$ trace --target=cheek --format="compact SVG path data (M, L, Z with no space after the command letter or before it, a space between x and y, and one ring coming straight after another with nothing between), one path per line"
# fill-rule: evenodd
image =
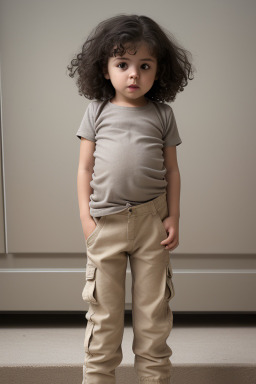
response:
M155 73L151 73L149 77L148 75L148 82L154 82L156 74L155 76Z

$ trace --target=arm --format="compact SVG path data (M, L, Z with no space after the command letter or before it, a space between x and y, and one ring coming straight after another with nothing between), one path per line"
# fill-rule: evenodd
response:
M166 180L168 184L167 187L167 199L169 215L178 218L180 217L180 174L178 166L176 150L176 146L169 147L164 147L163 154L164 152L164 165L167 169L166 176Z
M168 216L163 222L165 228L168 233L168 237L160 243L166 246L166 249L170 249L172 250L179 245L179 228L180 206L180 174L177 159L176 146L163 147L164 163L167 171L166 174L167 188L167 192Z
M89 207L90 195L94 192L89 182L92 180L92 176L94 163L94 159L93 155L95 147L95 143L81 137L80 150L79 163L77 177L77 186L78 198L80 214L80 218L82 225L85 238L87 238L91 232L95 229L95 223L90 215L90 211Z

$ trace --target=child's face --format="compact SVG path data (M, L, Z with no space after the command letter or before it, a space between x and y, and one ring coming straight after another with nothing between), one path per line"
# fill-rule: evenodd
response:
M145 43L141 43L136 49L136 54L134 55L127 52L122 56L110 57L108 60L107 73L104 74L105 78L110 80L116 92L114 97L112 100L117 104L131 106L139 106L147 104L144 96L151 88L156 79L157 67L157 59L150 55L147 45Z

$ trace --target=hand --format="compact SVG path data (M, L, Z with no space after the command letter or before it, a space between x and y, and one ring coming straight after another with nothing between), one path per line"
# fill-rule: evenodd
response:
M91 233L95 230L96 226L96 224L92 217L87 217L82 220L81 219L83 231L85 238L85 240L87 240Z
M166 248L164 249L173 250L179 245L179 218L175 216L168 216L163 220L163 224L167 233L168 233L168 237L159 244L166 246L164 247Z

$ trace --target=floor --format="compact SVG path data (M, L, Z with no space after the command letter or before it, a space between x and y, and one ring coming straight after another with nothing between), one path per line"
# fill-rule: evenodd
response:
M85 314L6 314L0 313L0 366L35 365L82 365L84 356L83 343L86 323ZM249 364L256 365L256 314L178 314L174 313L174 322L172 331L168 339L168 343L174 352L171 358L173 365L186 364ZM133 336L132 325L132 315L126 313L124 334L122 346L123 350L123 364L133 365L134 357L132 350L132 340Z

